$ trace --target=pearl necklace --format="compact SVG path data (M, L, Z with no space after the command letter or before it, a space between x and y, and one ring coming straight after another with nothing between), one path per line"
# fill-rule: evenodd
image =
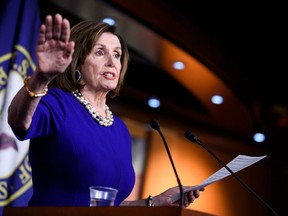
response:
M95 109L83 96L79 90L75 90L77 91L73 91L72 93L77 100L85 106L85 107L91 115L93 119L94 119L101 125L107 127L112 125L114 120L112 112L110 111L108 106L106 104L105 106L105 110L106 116L104 119Z

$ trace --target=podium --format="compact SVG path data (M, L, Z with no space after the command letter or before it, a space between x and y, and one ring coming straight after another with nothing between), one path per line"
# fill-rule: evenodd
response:
M182 216L211 216L213 215L201 212L187 209L182 209L178 207L128 207L124 206L122 207L117 207L4 207L3 212L3 216L137 216Z

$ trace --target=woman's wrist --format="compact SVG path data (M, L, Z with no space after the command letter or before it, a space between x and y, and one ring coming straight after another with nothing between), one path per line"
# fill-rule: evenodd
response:
M28 93L30 97L34 98L41 97L46 95L48 91L48 87L46 84L44 90L41 92L37 93L31 90L30 89L29 84L28 86L29 82L30 78L31 80L31 76L27 76L24 80L24 87L27 92Z

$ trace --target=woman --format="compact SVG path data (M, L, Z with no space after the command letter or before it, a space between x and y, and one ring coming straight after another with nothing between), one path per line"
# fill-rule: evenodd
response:
M8 121L16 136L21 140L30 139L29 157L32 169L33 195L29 203L30 206L90 206L89 186L96 185L107 186L119 189L114 205L132 205L143 206L151 203L146 200L124 201L133 189L135 181L135 173L132 165L131 146L131 139L128 129L122 120L113 115L106 103L107 97L114 97L118 95L126 72L129 58L128 50L123 40L115 32L115 28L104 23L98 24L92 21L84 21L74 26L71 30L71 37L69 21L58 14L53 17L49 15L41 26L37 48L37 67L31 78L27 77L24 81L24 86L13 99L9 108ZM171 195L179 192L178 187L174 187L156 196L152 200L153 204L159 206L175 206L180 204L171 202ZM199 197L199 189L185 194L185 207Z

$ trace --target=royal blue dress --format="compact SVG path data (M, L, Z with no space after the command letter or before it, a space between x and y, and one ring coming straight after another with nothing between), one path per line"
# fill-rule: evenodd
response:
M29 158L32 170L33 195L28 206L90 206L89 186L95 185L112 187L119 190L115 203L117 207L131 192L135 183L135 174L132 163L132 155L131 136L126 126L122 120L114 115L114 122L112 126L106 127L100 125L93 119L84 106L73 96L71 92L64 92L58 88L49 89L48 95L42 97L33 117L31 126L26 134L16 134L19 140L30 139Z

